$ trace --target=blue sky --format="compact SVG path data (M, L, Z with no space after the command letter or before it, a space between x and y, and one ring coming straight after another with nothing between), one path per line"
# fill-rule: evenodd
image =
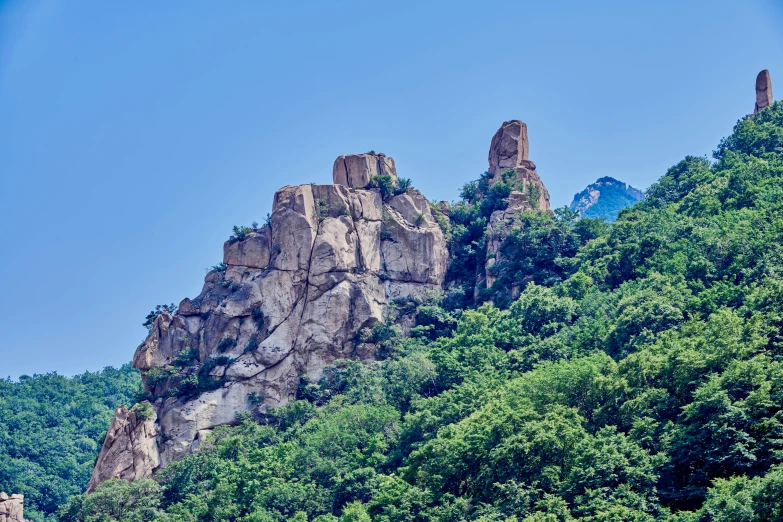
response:
M490 139L502 121L519 117L528 123L531 155L557 207L597 178L608 174L645 189L685 154L708 155L739 118L753 110L755 74L767 67L783 94L783 1L537 2L195 2L0 1L0 332L0 377L55 371L68 374L126 363L147 331L140 324L153 305L198 295L206 268L218 262L232 225L261 221L270 208L274 191L285 184L330 183L332 161L339 154L379 150L395 157L399 172L432 199L455 200L460 186L485 170Z

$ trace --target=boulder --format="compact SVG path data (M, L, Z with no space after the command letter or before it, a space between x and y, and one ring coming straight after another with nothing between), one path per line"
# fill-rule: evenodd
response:
M333 171L333 183L336 185L341 185L354 188L367 188L371 178L376 175L390 175L395 181L397 178L396 167L393 158L388 157L381 153L365 153L339 156L334 162Z
M770 74L768 70L765 69L757 75L755 86L756 94L756 101L753 115L774 103Z
M23 508L24 496L20 494L13 494L9 496L4 492L0 492L0 522L25 522L23 515Z
M256 231L250 232L250 237L242 241L235 241L229 240L224 243L224 250L223 263L227 265L240 266L262 269L266 268L269 264L271 251L271 229L267 225Z
M506 171L521 166L521 162L528 160L529 148L527 129L527 125L518 119L504 122L495 134L492 139L488 157L489 163L489 171L497 176Z

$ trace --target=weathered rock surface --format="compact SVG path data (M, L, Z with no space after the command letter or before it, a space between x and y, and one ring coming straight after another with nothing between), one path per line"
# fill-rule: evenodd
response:
M372 176L379 175L388 175L397 180L396 167L393 158L388 157L381 153L366 153L364 154L344 155L338 157L335 161L333 168L333 183L354 188L366 188L368 185Z
M92 476L88 486L88 492L92 491L100 483L111 478L120 478L132 481L141 478L150 476L159 464L159 459L156 438L158 434L155 411L147 403L141 403L146 406L150 416L146 419L134 409L128 410L125 406L121 406L116 412L106 437Z
M493 137L491 143L488 157L489 165L489 172L498 175L507 170L516 168L522 165L522 162L528 160L529 146L527 131L527 125L523 122L519 120L512 120L503 123Z
M756 101L753 115L774 103L770 74L768 70L765 69L757 75L755 86L756 94Z
M489 167L488 172L494 175L493 181L499 181L504 173L508 171L514 171L525 193L537 196L538 202L533 202L534 206L543 210L550 210L550 196L536 171L536 165L528 159L529 145L526 124L519 120L512 120L503 123L492 139L488 156Z
M23 515L23 508L24 496L19 494L8 495L4 492L0 492L0 522L25 522Z
M619 211L640 201L644 196L642 191L612 177L602 177L575 195L570 205L571 210L579 213L580 217L603 218L609 221L614 221L617 217Z
M374 347L357 341L359 331L385 319L384 310L393 298L424 294L442 286L447 266L447 250L444 236L425 197L413 189L383 201L379 191L362 189L377 172L396 177L393 159L382 155L364 154L341 157L335 162L334 185L285 186L275 194L270 225L251 231L243 241L228 241L224 246L225 271L208 272L201 295L181 301L177 314L161 313L156 319L146 340L137 349L132 362L140 371L155 414L142 422L132 410L118 409L94 471L90 488L114 476L131 480L149 475L198 447L213 427L235 422L237 413L253 411L263 413L270 407L282 406L294 398L301 375L318 378L326 365L338 358L374 359Z

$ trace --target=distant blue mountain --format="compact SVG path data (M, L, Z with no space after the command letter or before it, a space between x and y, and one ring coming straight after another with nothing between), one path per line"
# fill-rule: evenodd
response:
M585 189L574 196L570 209L579 213L580 217L603 218L609 221L615 221L620 210L634 204L643 198L643 192L623 182L610 177L602 177L592 184L588 185Z

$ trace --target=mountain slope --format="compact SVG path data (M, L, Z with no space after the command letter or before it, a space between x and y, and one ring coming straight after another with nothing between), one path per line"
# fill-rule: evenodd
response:
M140 386L139 373L128 364L118 369L106 368L100 372L90 372L72 377L64 377L53 373L44 375L24 376L17 382L0 379L0 491L25 494L25 517L35 521L51 520L58 507L71 495L83 492L86 487L104 434L115 409L121 404L131 402Z
M295 402L261 416L240 415L238 426L218 428L202 450L170 465L155 481L106 481L93 494L73 497L60 516L68 522L110 516L120 520L373 521L704 520L778 520L783 489L783 146L783 103L778 103L740 122L715 151L716 163L690 156L671 168L648 192L644 201L623 213L611 227L567 212L522 212L505 233L496 236L501 259L488 270L494 284L476 285L475 277L484 277L487 217L510 202L488 207L475 195L478 183L464 189L465 202L450 208L451 285L446 293L398 300L395 307L414 318L409 337L394 327L381 325L373 331L378 348L376 362L334 361L317 382L301 381ZM467 306L466 289L477 289L479 296L498 296L497 305Z
M619 211L640 201L644 196L642 191L611 177L602 177L575 195L569 207L573 211L579 213L580 217L601 218L611 222L616 219Z

